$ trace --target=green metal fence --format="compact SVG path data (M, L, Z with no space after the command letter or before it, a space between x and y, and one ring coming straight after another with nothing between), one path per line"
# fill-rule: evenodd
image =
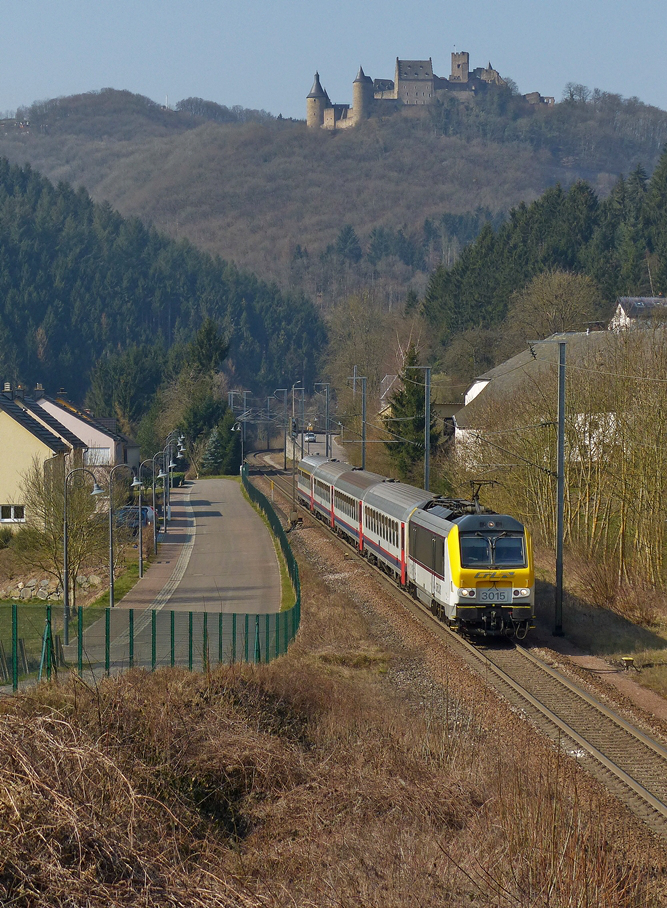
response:
M241 662L266 663L285 653L298 631L300 620L300 586L298 568L283 528L268 499L250 483L244 466L242 480L249 496L266 515L283 551L295 593L295 603L290 609L272 614L233 614L218 612L110 609L90 607L76 609L69 622L70 645L63 645L63 604L0 603L0 689L16 691L20 686L56 676L59 672L75 670L80 675L106 675L134 667L152 670L167 666L180 666L203 672L217 664Z
M287 566L289 574L295 593L295 603L291 610L293 616L292 623L293 627L292 640L296 634L300 623L301 603L301 593L298 566L284 529L268 498L249 481L247 466L245 463L241 471L241 476L244 487L250 498L262 511L266 515L273 532L280 544Z
M135 667L154 670L160 667L179 666L196 671L205 671L219 663L228 664L239 662L266 663L286 652L293 635L292 610L274 614L238 614L203 612L79 608L70 622L71 643L67 647L62 644L62 606L10 604L0 606L0 685L15 690L24 684L55 677L59 672L74 670L81 676L88 674L105 675Z

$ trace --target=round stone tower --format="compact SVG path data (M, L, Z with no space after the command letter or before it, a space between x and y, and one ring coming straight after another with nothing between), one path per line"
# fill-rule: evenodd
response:
M318 72L316 72L313 85L310 92L307 97L307 126L310 128L317 128L322 126L324 122L324 113L328 101L328 97L321 85Z
M373 80L364 74L363 68L360 66L356 77L353 83L353 111L355 124L369 117L372 110L374 97L373 86Z

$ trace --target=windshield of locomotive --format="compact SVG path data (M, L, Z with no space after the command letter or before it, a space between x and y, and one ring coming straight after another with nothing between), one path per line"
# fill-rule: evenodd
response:
M466 535L461 534L460 541L462 567L476 567L480 566L493 567L525 567L524 541L522 536L485 536L480 534Z

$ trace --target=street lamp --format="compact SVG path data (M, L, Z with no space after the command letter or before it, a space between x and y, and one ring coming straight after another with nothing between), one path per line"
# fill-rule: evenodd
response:
M241 455L242 453L241 462L241 466L243 466L244 460L244 427L238 422L233 426L232 431L241 432Z
M109 582L110 608L115 608L114 595L114 565L113 542L113 477L115 472L119 469L123 468L131 470L131 467L124 462L113 467L109 474L109 575L110 573Z
M68 491L68 481L71 475L75 473L84 472L93 478L93 488L91 494L93 496L98 496L104 494L103 490L98 484L94 475L91 470L82 467L70 470L66 475L64 481L64 501L63 572L63 615L64 623L63 627L64 641L65 646L69 644L69 620L70 616L69 603L69 585L68 544L68 524L67 513Z
M143 523L142 498L143 484L141 478L141 471L145 464L152 463L152 457L140 463L138 473L131 485L132 490L138 488L139 494L139 501L138 505L139 511L139 579L143 578ZM153 523L155 523L156 517L154 508L153 513Z
M179 431L175 429L168 434L164 450L167 452L168 463L167 468L167 480L165 504L165 511L164 532L167 533L167 514L170 519L171 480L172 475L171 471L176 468L176 464L173 460L172 455L172 445L175 437ZM181 435L178 439L179 446L181 444Z
M168 480L168 473L164 473L164 458L163 461L163 465L158 474L157 479L162 480L163 488L163 534L166 534L167 530L167 485L166 480Z
M154 554L157 554L157 526L158 522L157 520L156 497L156 466L155 462L158 457L163 457L163 452L157 452L152 459L152 503L154 516L153 525L153 543Z

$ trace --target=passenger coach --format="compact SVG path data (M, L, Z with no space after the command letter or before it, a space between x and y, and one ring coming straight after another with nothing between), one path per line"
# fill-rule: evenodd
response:
M298 466L298 492L300 500L321 519L426 605L442 621L469 633L525 637L534 620L534 574L530 535L516 518L483 510L475 497L472 501L435 498L428 492L316 454L304 458Z

